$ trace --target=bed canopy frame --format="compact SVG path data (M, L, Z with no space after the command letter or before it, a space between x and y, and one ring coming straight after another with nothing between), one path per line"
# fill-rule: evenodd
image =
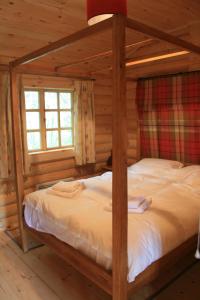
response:
M121 15L116 15L111 18L84 29L59 40L11 62L9 66L11 91L13 134L15 167L16 189L18 208L19 224L22 250L28 251L28 235L32 235L36 239L52 248L57 254L88 278L109 294L112 295L112 300L126 300L130 292L151 281L159 275L160 269L172 262L176 261L178 256L188 253L194 245L194 237L189 240L153 264L140 274L133 283L127 283L127 270L128 266L127 247L128 218L127 199L127 121L126 94L125 57L125 32L127 28L149 35L153 37L173 44L194 53L200 54L200 47L134 20L125 17ZM113 129L112 138L113 160L113 184L112 203L113 207L112 222L112 271L108 272L98 265L93 261L70 246L60 241L49 234L38 232L30 228L24 223L23 214L24 183L23 172L23 161L21 148L20 125L19 117L20 113L19 106L19 99L17 89L17 80L18 66L25 64L63 48L68 47L75 42L91 36L110 28L112 29L112 52L113 56L112 65L113 87Z

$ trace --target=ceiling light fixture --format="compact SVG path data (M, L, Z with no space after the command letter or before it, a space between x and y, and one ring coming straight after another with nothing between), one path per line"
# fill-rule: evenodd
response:
M113 16L115 14L119 14L127 16L127 0L87 0L87 13L88 25L93 25L99 22L109 18Z
M174 52L162 55L146 58L138 60L131 60L127 62L126 63L126 67L129 67L135 65L151 62L161 60L170 58L179 56L188 54L191 52L187 51L180 51L178 52Z

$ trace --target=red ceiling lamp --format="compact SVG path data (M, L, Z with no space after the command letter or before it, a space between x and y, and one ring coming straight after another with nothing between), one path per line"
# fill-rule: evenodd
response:
M127 0L87 0L87 15L88 23L89 25L93 25L99 22L111 17L115 14L121 14L126 16L127 14Z

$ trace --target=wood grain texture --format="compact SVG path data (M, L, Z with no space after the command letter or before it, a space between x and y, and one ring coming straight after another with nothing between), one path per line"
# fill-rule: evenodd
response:
M1 1L0 6L0 16L1 20L0 33L0 40L4 41L0 46L0 63L6 64L10 61L15 59L42 47L81 29L87 26L87 21L85 16L86 2L81 0L70 0L66 1L54 0L53 1L41 0L36 2L15 0L14 4L10 1ZM132 0L128 0L128 14L130 18L140 21L145 19L145 23L152 27L158 28L163 31L170 33L176 36L180 36L181 32L190 34L190 27L196 24L198 27L200 17L199 13L200 9L199 1L193 1L189 3L188 0L175 0L170 3L166 0L162 0L158 2L151 3L147 0L133 2ZM101 52L109 51L110 41L109 34L97 39L93 38L87 40L84 47L78 44L70 49L63 50L59 53L53 54L44 60L43 57L37 65L37 70L43 66L52 70L57 66L69 63L86 57L93 56ZM154 45L155 40L151 39L143 34L139 34L133 30L128 36L128 44L135 43L136 45L130 50L134 57L139 56L145 51L145 55L149 56L150 52L150 46ZM77 68L79 74L85 70L94 70L100 65L106 65L108 61L106 57L98 61L92 61L89 65L84 63ZM169 48L162 42L154 46L158 51L162 48ZM193 38L184 38L194 44ZM28 14L31 10L31 16ZM199 42L199 34L197 38ZM178 14L174 14L178 11Z
M192 255L193 257L196 246L197 237L198 236L194 235L182 244L153 263L146 269L137 276L134 282L128 284L126 280L123 283L128 291L129 296L137 293L138 290L152 283L153 290L151 289L154 293L164 285L179 271L184 270L184 264L186 263L187 257ZM109 294L113 293L112 292L112 288L111 273L106 271L98 265L95 262L79 252L76 249L61 241L49 234L39 232L26 226L26 228L31 235L37 240L45 244L50 247L54 252L66 262L73 266L77 270ZM114 292L112 296L114 297ZM137 299L141 299L140 297Z
M43 47L33 52L15 60L15 61L11 62L12 67L14 67L31 62L36 59L38 59L51 53L62 49L66 47L69 47L70 45L87 37L89 37L110 27L112 23L110 19L109 19L102 22L96 24L92 26L88 27L85 28L72 34L54 42L49 45Z
M128 291L130 295L137 291L141 286L145 286L147 284L157 279L164 273L170 271L171 268L181 259L182 259L192 252L194 253L196 246L197 237L198 236L194 235L182 244L169 253L164 256L152 264L143 272L136 277L136 280L128 285Z
M149 26L141 22L128 18L127 21L127 27L145 34L147 34L154 37L159 39L163 41L165 41L182 48L188 50L197 54L200 54L200 47L187 41L183 40L179 38L169 34L156 28Z
M125 18L120 15L116 15L113 19L113 78L113 100L112 104L113 118L112 146L113 156L113 162L112 166L113 171L112 184L112 256L113 285L112 283L113 293L113 300L127 300L127 268L128 270L127 245L128 219L127 184L127 118L126 95L125 63Z
M94 282L98 286L110 295L112 292L112 278L110 273L105 271L103 268L98 265L88 257L82 254L74 248L61 241L54 237L48 234L35 231L27 226L25 226L26 230L38 241L43 243L48 246L60 257L66 262L68 263L81 273Z
M22 147L21 140L20 121L19 94L17 82L17 74L11 68L10 71L10 79L11 97L12 117L13 139L13 145L14 159L15 167L14 165L15 177L15 184L17 200L18 213L18 217L20 232L21 245L24 250L26 247L26 239L23 227L23 210L22 205L24 197L24 185L23 168Z
M6 234L0 231L0 256L1 266L0 289L0 299L5 300L20 300L24 299L35 300L44 300L44 298L50 300L64 300L68 299L73 300L110 300L111 296L108 295L99 288L93 284L86 278L65 262L46 246L37 248L29 252L24 255L22 251L14 241L9 238ZM131 300L137 300L154 299L155 292L165 287L156 297L157 300L169 299L173 300L182 299L197 299L200 293L199 278L200 274L199 263L191 268L176 280L173 280L175 276L180 274L184 270L192 264L193 251L190 256L183 258L173 269L172 267L155 281L139 291L129 298ZM15 238L14 231L12 232ZM167 284L171 281L170 285Z

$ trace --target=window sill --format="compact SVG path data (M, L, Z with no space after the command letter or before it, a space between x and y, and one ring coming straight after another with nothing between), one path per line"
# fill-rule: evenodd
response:
M65 159L70 158L74 158L75 154L74 152L74 148L67 148L63 149L56 149L52 150L44 151L29 153L30 160L31 164L37 164L39 163L52 161Z

